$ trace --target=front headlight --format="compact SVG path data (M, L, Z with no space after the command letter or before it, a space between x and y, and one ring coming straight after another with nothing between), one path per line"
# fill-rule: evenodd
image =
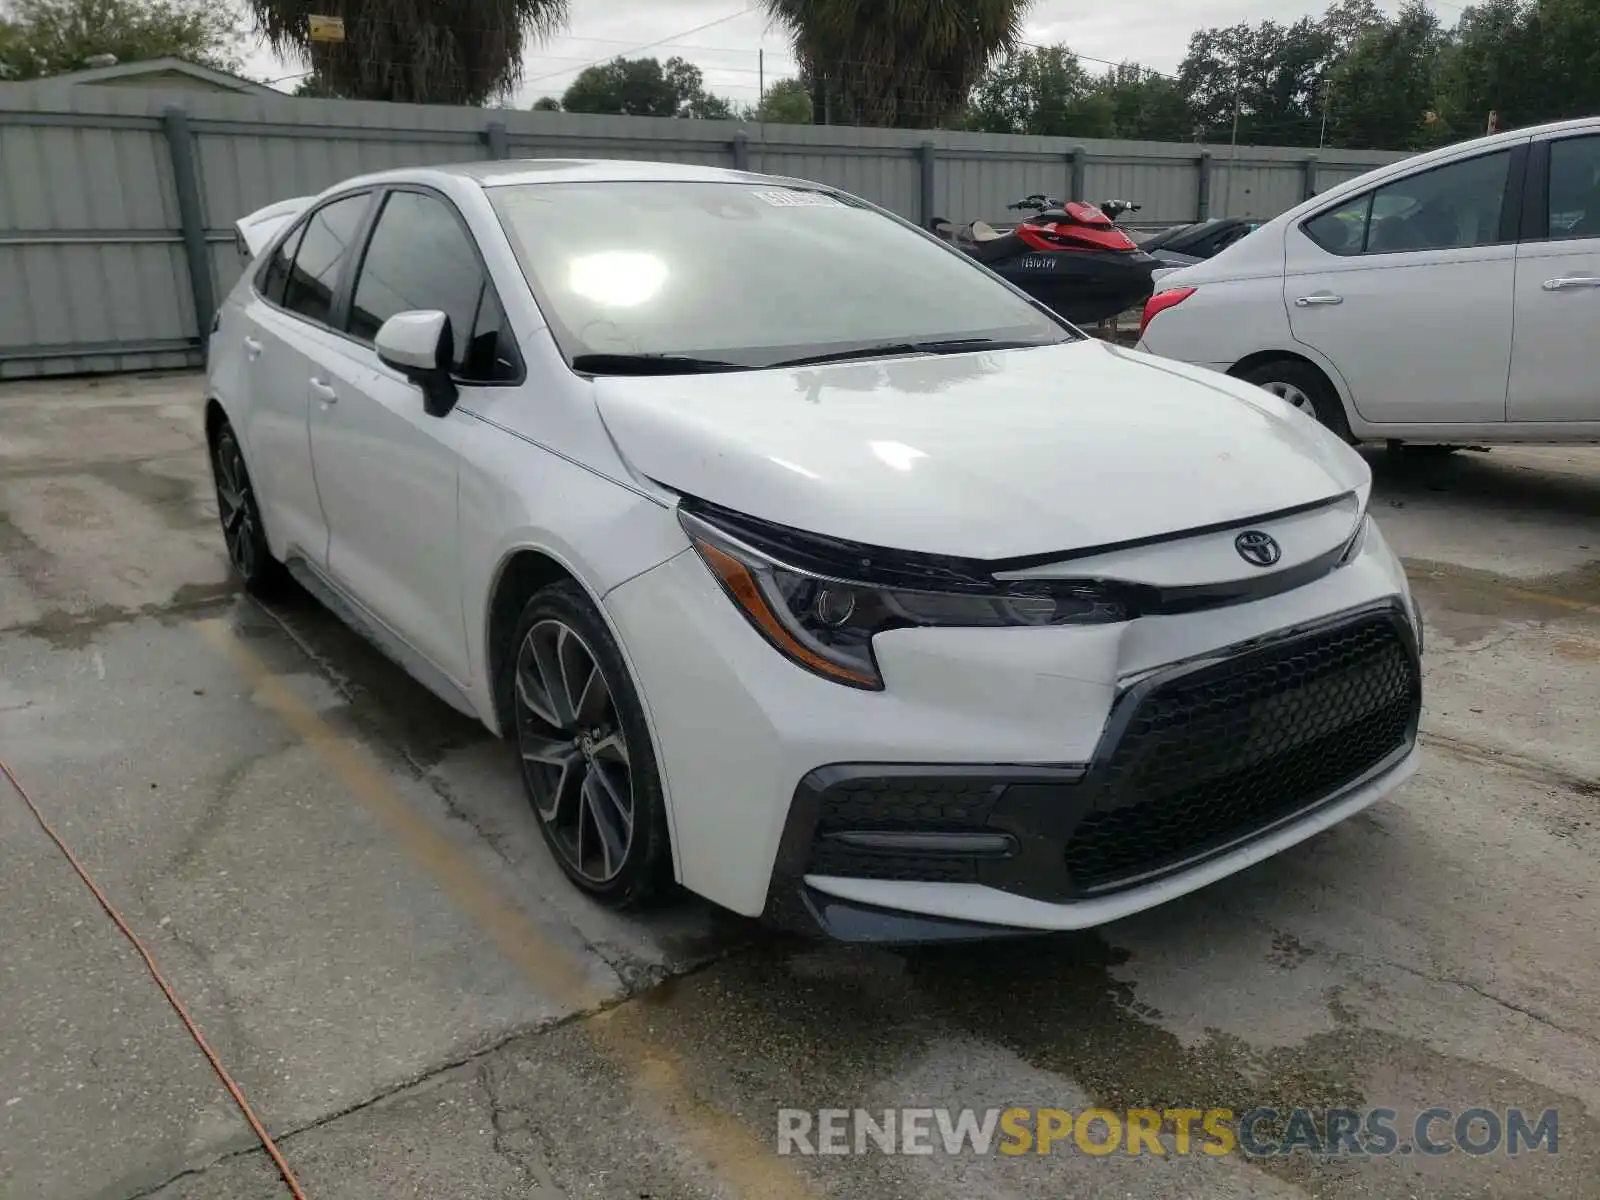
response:
M881 690L884 685L871 648L874 634L905 627L996 627L1100 623L1127 620L1128 606L1112 585L1066 581L1034 581L1012 584L966 577L947 582L948 591L933 585L923 588L848 577L848 571L803 569L681 507L678 517L696 550L735 605L758 632L791 661L831 680L864 689Z

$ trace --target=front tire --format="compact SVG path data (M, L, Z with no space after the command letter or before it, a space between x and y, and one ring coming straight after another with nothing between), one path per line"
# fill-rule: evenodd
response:
M671 858L663 792L644 711L617 644L587 594L573 581L564 581L536 591L525 607L517 625L509 669L515 740L525 790L547 845L570 881L595 900L612 908L642 907L659 897L671 880Z
M1348 443L1355 442L1337 394L1323 373L1309 363L1291 359L1281 359L1261 364L1240 373L1239 377L1262 388L1290 405L1313 417Z
M230 564L247 589L260 596L271 596L282 586L286 573L282 565L271 554L254 489L235 432L224 418L218 425L211 443L211 458L219 515Z

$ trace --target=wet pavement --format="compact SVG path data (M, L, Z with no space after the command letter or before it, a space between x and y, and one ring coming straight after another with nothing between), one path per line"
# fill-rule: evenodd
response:
M882 1198L1600 1196L1600 449L1522 448L1423 460L1375 451L1378 517L1411 571L1428 620L1423 767L1398 795L1288 853L1176 903L1088 934L939 949L862 949L777 937L686 897L648 920L600 912L569 889L538 840L504 746L427 694L304 596L266 609L236 593L225 566L201 443L197 378L169 376L0 388L0 753L142 938L314 1197ZM0 1198L287 1196L238 1111L135 955L13 794L0 793ZM1558 1111L1558 1153L1255 1157L1176 1152L1173 1123L1140 1153L1089 1154L1069 1136L1050 1154L778 1154L779 1109L1018 1108L1062 1109L1396 1109L1403 1143L1419 1109Z

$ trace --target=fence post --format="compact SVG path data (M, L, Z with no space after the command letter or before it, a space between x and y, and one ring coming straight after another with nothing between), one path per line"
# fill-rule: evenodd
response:
M1065 154L1069 171L1069 193L1066 200L1084 200L1086 150L1081 146L1075 146Z
M187 263L199 341L203 357L207 354L211 325L216 309L212 274L193 138L185 110L172 104L163 109L162 122L169 149L185 256Z
M750 150L749 146L750 138L747 131L740 129L734 133L732 140L732 151L735 169L741 171L748 171L750 167Z
M1305 158L1302 165L1303 171L1302 200L1308 200L1315 196L1317 191L1318 158L1314 154Z
M486 126L482 135L488 151L488 158L492 160L504 160L510 158L508 131L504 121L491 121Z
M1197 221L1206 221L1210 215L1212 168L1212 154L1208 151L1202 151L1199 156L1197 170Z
M931 140L924 140L917 149L920 167L919 206L919 223L925 228L935 215L936 193L937 147Z

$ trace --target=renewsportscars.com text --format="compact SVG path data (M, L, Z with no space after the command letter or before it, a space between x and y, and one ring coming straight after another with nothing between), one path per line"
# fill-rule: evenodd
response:
M980 1110L939 1108L778 1110L777 1150L780 1155L962 1155L1126 1154L1273 1157L1301 1153L1348 1156L1557 1153L1559 1116L1553 1108L1532 1114L1516 1109L1430 1107L1404 1116L1395 1109L1252 1109L1240 1114L1221 1108L1130 1109L1123 1112L1094 1108L1074 1112L1055 1108L1010 1107Z

